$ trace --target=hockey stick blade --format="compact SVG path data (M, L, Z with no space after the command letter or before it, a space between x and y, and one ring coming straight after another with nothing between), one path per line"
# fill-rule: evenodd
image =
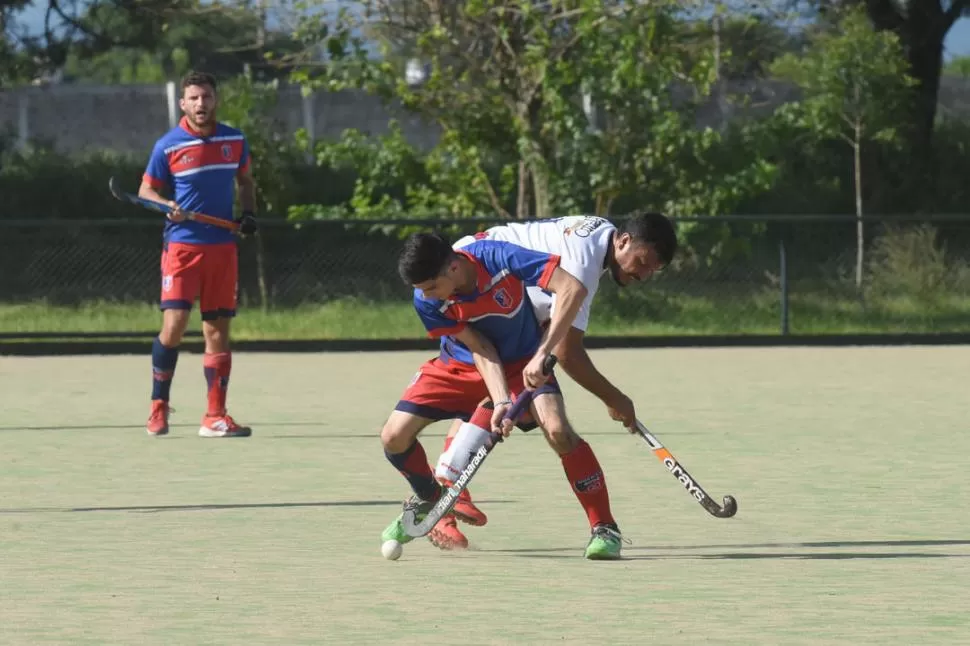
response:
M452 485L443 491L441 496L428 513L419 522L414 509L406 509L402 516L401 523L406 534L414 539L427 535L443 517L453 509L460 495L469 485L472 479L484 463L485 459L498 444L503 441L502 435L498 433L490 433L490 439L472 455L469 463ZM505 419L517 421L530 405L535 391L527 389L521 393L507 413ZM556 356L550 355L543 364L543 373L550 374L557 361Z
M127 193L122 190L119 183L115 177L110 177L109 182L109 189L113 196L120 201L127 202L154 211L166 214L171 210L168 205ZM229 230L233 232L238 232L239 225L233 221L201 213L189 211L183 211L187 219Z
M682 484L690 495L697 500L706 511L717 518L730 518L736 514L738 508L736 500L733 496L727 495L723 497L723 506L718 505L703 489L700 485L647 428L637 419L636 424L636 431L657 457L677 480Z

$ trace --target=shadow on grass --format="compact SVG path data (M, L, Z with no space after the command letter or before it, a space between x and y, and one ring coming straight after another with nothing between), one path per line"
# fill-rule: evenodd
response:
M930 539L924 540L835 541L790 543L722 544L669 546L625 547L623 560L741 560L752 559L833 560L914 558L970 558L970 553L962 554L905 551L901 552L803 551L795 552L748 552L728 551L712 554L684 554L683 551L712 549L729 550L752 549L804 550L809 549L829 550L833 548L860 548L883 547L887 548L953 546L970 546L970 540L948 539ZM510 555L523 558L553 559L574 558L577 553L583 553L575 546L569 547L517 549L483 549L478 551Z
M363 500L357 501L282 502L276 503L240 503L212 504L132 506L72 507L0 508L0 515L7 514L104 512L121 512L150 513L192 511L213 511L243 509L274 509L297 508L342 507L368 507L377 506L400 507L402 503L400 500ZM506 504L518 502L513 500L489 500L482 503L495 504Z
M883 553L870 552L821 552L817 553L733 553L689 555L683 554L625 555L619 562L639 560L752 560L767 559L790 560L846 560L920 558L970 558L970 554L930 553L916 552ZM545 559L574 559L576 555L556 554L513 554L512 556L522 558Z

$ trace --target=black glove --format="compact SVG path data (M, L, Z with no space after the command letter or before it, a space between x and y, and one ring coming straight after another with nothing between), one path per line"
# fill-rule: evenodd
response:
M256 232L258 228L254 213L250 211L244 211L241 216L236 221L239 225L239 233L244 236L250 235Z

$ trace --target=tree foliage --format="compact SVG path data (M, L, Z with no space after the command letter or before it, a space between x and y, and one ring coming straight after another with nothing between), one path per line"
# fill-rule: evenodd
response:
M294 77L309 90L363 90L400 105L439 127L442 142L429 154L408 198L465 187L463 199L439 205L453 212L488 205L494 214L522 218L591 210L607 215L614 206L662 208L674 213L729 211L739 195L771 183L772 167L739 151L726 165L718 152L722 136L716 129L697 124L696 108L708 99L714 75L710 50L684 48L682 3L578 0L475 0L465 3L420 2L416 0L363 0L355 12L346 11L335 24L318 15L303 21L295 36L308 46L304 59L289 59L299 68ZM359 194L370 195L370 205L381 204L379 185L361 181ZM362 34L375 34L380 45L378 57L365 47ZM461 168L459 176L428 172L432 168ZM355 134L355 147L366 148Z
M891 33L874 31L862 9L850 9L845 12L834 31L817 33L811 38L809 50L798 55L789 54L776 61L772 69L778 77L792 81L804 92L801 102L782 107L777 113L823 138L840 138L852 148L856 214L858 220L856 282L861 288L864 250L862 148L866 143L875 141L894 142L898 140L898 125L907 105L908 91L916 81L906 74L907 66L898 37Z

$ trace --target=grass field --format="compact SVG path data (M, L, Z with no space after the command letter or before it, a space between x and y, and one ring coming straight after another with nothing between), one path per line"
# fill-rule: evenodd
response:
M701 296L673 292L665 294L633 289L624 291L623 298L613 302L603 299L595 308L588 333L601 336L658 335L775 334L780 331L780 306L777 294L769 292L734 296L730 293ZM800 334L970 332L970 299L953 293L931 305L905 297L870 304L864 309L855 298L830 291L794 292L790 304L790 332ZM233 337L239 340L350 339L424 338L424 331L409 302L365 302L345 298L324 304L264 311L243 306L233 324ZM156 305L92 302L73 307L36 302L20 304L0 304L0 333L79 333L156 332L162 319ZM189 329L198 331L200 318L196 307Z
M615 513L628 540L623 562L595 563L580 557L588 535L584 517L565 481L559 462L537 434L516 434L491 456L471 488L491 521L484 528L467 528L473 548L463 553L441 553L424 540L408 544L401 561L387 562L379 555L379 533L397 512L407 487L382 456L377 430L426 353L286 355L236 354L230 401L233 414L256 429L250 440L204 440L196 436L204 389L199 355L183 354L173 390L175 428L170 436L154 440L143 432L150 375L148 357L0 358L0 644L729 644L765 646L788 644L966 644L970 639L970 539L966 379L970 347L594 351L594 360L638 402L640 416L712 495L735 494L741 511L728 521L709 517L641 443L609 422L600 404L563 379L571 418L596 451L607 475ZM446 427L439 423L423 436L429 454L437 455Z

